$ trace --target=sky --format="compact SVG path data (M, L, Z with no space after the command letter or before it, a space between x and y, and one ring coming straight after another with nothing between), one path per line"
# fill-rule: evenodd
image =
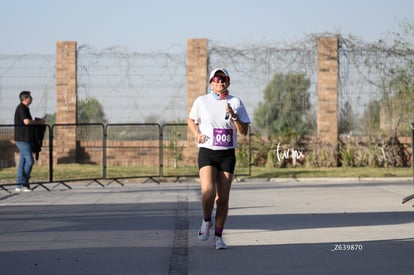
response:
M0 4L0 19L1 33L0 54L56 54L56 41L77 41L78 45L87 45L96 49L102 49L114 47L122 47L132 52L172 52L185 49L189 38L206 38L221 45L234 46L262 43L290 43L303 39L306 35L326 33L338 33L346 36L351 35L356 36L367 42L375 42L393 32L400 32L400 25L403 20L412 22L414 18L414 1L410 0L283 0L235 0L213 1L184 0L43 0L2 0Z

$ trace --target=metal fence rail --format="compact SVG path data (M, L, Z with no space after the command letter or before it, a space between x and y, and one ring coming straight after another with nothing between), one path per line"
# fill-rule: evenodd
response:
M31 183L36 188L40 186L46 189L51 190L44 184L55 183L54 187L60 184L70 189L69 182L82 181L89 181L88 185L96 183L103 187L114 182L123 185L121 179L136 178L145 178L159 183L156 178L168 178L175 177L177 181L182 177L198 177L197 156L197 147L192 137L188 132L187 124L183 123L170 124L144 123L108 124L91 123L89 124L55 124L51 126L47 125L42 150L32 172ZM14 125L0 125L0 169L8 172L1 173L0 180L0 185L3 190L8 191L6 187L15 185L14 175L19 158L18 151L14 141ZM238 158L235 176L251 176L251 145L250 135L239 138L239 147L235 150Z
M145 123L143 124L107 124L106 129L106 178L114 179L116 182L120 183L119 179L134 178L147 178L156 181L154 178L162 176L161 166L162 160L161 161L162 151L160 133L160 125L153 123Z

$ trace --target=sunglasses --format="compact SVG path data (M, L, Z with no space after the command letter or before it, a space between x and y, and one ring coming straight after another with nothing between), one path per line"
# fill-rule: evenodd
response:
M225 76L224 76L218 75L220 76L215 76L212 78L212 82L213 82L220 83L218 82L226 83L228 82L228 78Z

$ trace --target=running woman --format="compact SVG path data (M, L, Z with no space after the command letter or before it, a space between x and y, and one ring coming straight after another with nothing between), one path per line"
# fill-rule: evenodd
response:
M222 234L228 214L229 204L229 196L236 162L235 149L237 146L237 134L247 135L250 122L250 119L244 106L240 99L229 94L228 88L230 84L230 77L228 71L224 68L219 68L214 70L210 73L209 80L210 92L205 95L198 97L193 103L188 120L188 126L194 137L199 150L198 157L198 162L199 174L201 185L201 196L203 215L201 227L198 233L198 239L204 241L208 240L211 228L213 224L212 220L212 216L214 205L216 204L214 236L214 245L215 249L225 249L226 245L223 240Z

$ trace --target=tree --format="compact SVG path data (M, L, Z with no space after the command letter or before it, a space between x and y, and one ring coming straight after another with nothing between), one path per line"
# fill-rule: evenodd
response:
M103 109L102 105L100 104L98 100L94 98L90 98L90 99L78 102L77 118L77 122L80 123L107 123Z
M399 132L406 134L410 124L413 118L412 111L414 108L414 81L413 76L410 72L409 68L402 68L389 83L389 89L388 93L384 93L382 100L383 114L385 114L388 118L389 123L388 128L390 136L397 136Z
M293 135L297 137L306 133L308 124L305 120L305 113L310 109L308 88L310 87L310 80L306 78L304 74L298 73L283 74L277 73L265 88L264 93L264 102L260 102L254 113L254 120L258 128L261 129L270 136L276 135L283 136L288 136Z
M89 99L84 101L79 101L77 107L77 123L100 123L104 124L107 123L103 109L102 105L100 104L98 100L94 98ZM89 125L83 126L77 127L77 138L81 140L101 140L103 137L102 127L98 126L93 126Z
M339 133L348 133L355 129L356 123L356 119L352 109L352 105L347 101L344 106L340 110L340 114L339 119L340 117L339 129Z
M46 124L51 125L52 125L56 123L56 113L52 113L54 114L46 114Z
M410 124L414 118L412 112L414 105L414 46L413 42L414 32L414 24L404 20L400 25L402 29L402 33L393 33L392 45L388 46L385 41L380 41L380 46L387 49L386 53L387 63L393 64L386 69L386 78L382 87L383 93L381 101L381 115L383 116L380 121L386 125L381 125L381 129L387 130L388 135L396 137L399 133L403 133L410 129ZM377 66L383 65L379 63Z
M373 135L379 132L380 128L380 102L377 100L375 100L370 102L365 110L361 120L362 130L364 134L372 136Z

